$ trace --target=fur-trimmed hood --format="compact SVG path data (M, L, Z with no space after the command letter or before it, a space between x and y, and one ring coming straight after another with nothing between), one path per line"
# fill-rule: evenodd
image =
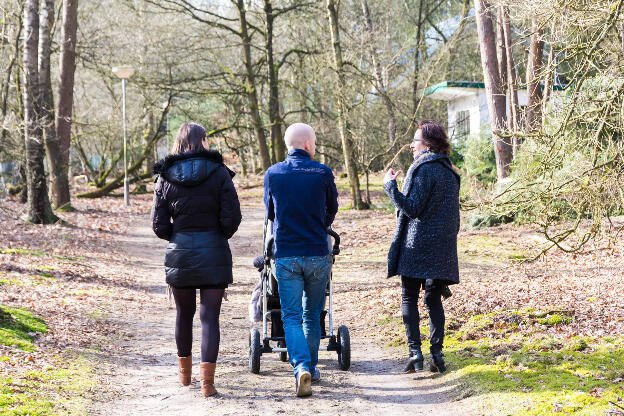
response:
M193 158L199 158L209 160L218 164L223 164L223 157L218 151L212 150L201 150L197 151L192 151L184 153L175 154L171 154L156 162L153 167L153 174L160 174L164 172L176 162L182 160Z
M203 182L218 168L222 166L227 169L232 178L235 173L223 165L223 157L218 151L212 150L201 150L169 155L157 162L153 168L153 173L162 177L167 181L180 184L186 186L194 186Z

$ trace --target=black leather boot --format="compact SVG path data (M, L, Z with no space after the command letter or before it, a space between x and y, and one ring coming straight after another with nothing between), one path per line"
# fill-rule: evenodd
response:
M431 372L435 372L444 373L446 370L446 366L444 361L442 352L439 352L435 353L431 353L430 370Z
M411 353L406 365L404 369L404 373L410 373L423 370L424 366L423 365L424 359L421 350L415 350L410 352Z

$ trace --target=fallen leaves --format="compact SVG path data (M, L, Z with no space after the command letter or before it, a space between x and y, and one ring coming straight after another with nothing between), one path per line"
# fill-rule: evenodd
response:
M27 308L45 320L48 326L48 333L35 335L36 351L27 353L14 347L0 345L0 356L5 357L0 363L0 375L11 378L17 383L33 372L71 364L75 352L109 347L109 339L118 332L117 323L107 318L110 314L116 297L134 300L136 291L144 290L137 282L131 268L127 267L128 255L121 248L120 239L138 218L145 219L149 212L151 195L133 196L133 206L125 207L121 198L105 198L94 200L76 200L72 202L78 211L59 214L68 225L55 225L43 226L24 223L21 219L25 206L13 200L2 200L2 207L5 214L0 236L0 304ZM72 394L83 395L91 393L79 389Z

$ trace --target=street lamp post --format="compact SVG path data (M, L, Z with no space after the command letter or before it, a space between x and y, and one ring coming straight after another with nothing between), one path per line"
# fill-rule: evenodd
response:
M129 195L129 181L127 169L127 133L126 110L126 85L127 79L134 75L135 69L129 66L119 66L112 68L112 71L116 76L122 80L122 107L123 129L123 142L124 186L124 202L126 206L130 206Z

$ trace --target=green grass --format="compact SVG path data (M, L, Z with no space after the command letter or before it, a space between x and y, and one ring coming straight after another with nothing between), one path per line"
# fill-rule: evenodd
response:
M445 377L452 378L460 386L458 396L478 396L486 415L538 415L563 414L579 416L603 414L612 407L608 401L623 403L624 395L624 337L588 338L584 337L558 338L543 332L542 326L569 325L572 321L571 313L553 309L541 310L526 308L463 317L448 321L444 352L450 371ZM385 336L394 335L386 345L405 348L405 339L401 318L385 317L379 321ZM428 351L429 341L423 341L423 351ZM428 329L424 320L423 337L427 337Z
M52 257L61 260L67 260L74 261L83 260L85 259L80 257L66 256L60 256L52 254L39 250L22 249L12 248L5 248L0 250L0 254L7 254L26 255L40 257Z
M43 320L35 316L32 312L25 309L0 306L0 344L8 346L13 346L26 351L31 351L35 349L33 342L35 333L43 333L47 332L47 326Z
M64 357L52 358L53 365L41 369L24 371L24 355L11 352L0 357L0 361L9 363L0 374L0 416L37 415L86 415L88 403L85 393L95 386L96 381L93 376L94 368L93 363L73 353L64 354ZM45 322L26 309L0 306L0 344L32 352L35 348L33 341L36 333L44 333L48 331Z
M505 343L494 343L488 348L471 348L459 342L447 342L446 356L464 388L471 395L485 395L491 409L497 413L520 415L537 415L557 413L576 415L591 415L602 414L610 408L609 400L617 401L619 396L624 398L624 384L620 381L624 375L624 351L617 344L594 340L588 352L581 352L563 347L557 342L542 342L520 350L504 349Z
M15 379L11 377L0 378L0 416L27 415L49 415L54 404L49 400L38 397L37 389L33 387L32 382Z
M552 326L562 324L568 324L572 321L570 317L559 315L561 314L553 313L555 314L551 314L544 318L538 319L538 322L544 325L548 326Z
M389 198L385 198L378 201L374 204L371 207L371 209L379 210L384 212L387 213L391 214L395 212L395 207L391 200Z
M370 174L369 177L369 191L383 192L383 174ZM350 190L350 185L349 181L347 177L337 177L335 179L336 185L339 190L347 191ZM360 188L363 194L366 189L366 179L364 175L359 176L360 184Z
M11 274L0 271L0 285L15 286L15 285L22 286L32 285L51 284L58 282L58 278L54 277L52 273L41 271L35 271L34 274L27 273ZM39 269L48 270L54 270L52 267L43 266ZM19 276L19 279L14 278Z
M106 289L96 289L91 288L87 289L74 289L68 292L69 293L74 295L83 296L92 296L99 295L110 296L114 295L114 292L110 290Z
M0 249L0 254L17 254L22 255L43 256L48 256L45 252L38 250L19 249L11 248L6 248L4 249Z
M89 401L85 393L95 387L94 367L84 358L76 356L57 358L54 367L42 370L33 370L0 378L0 416L35 415L87 415Z
M484 265L504 266L514 262L519 262L531 258L531 254L524 250L519 248L512 242L496 236L479 234L465 234L458 242L458 253L460 262L469 262Z

